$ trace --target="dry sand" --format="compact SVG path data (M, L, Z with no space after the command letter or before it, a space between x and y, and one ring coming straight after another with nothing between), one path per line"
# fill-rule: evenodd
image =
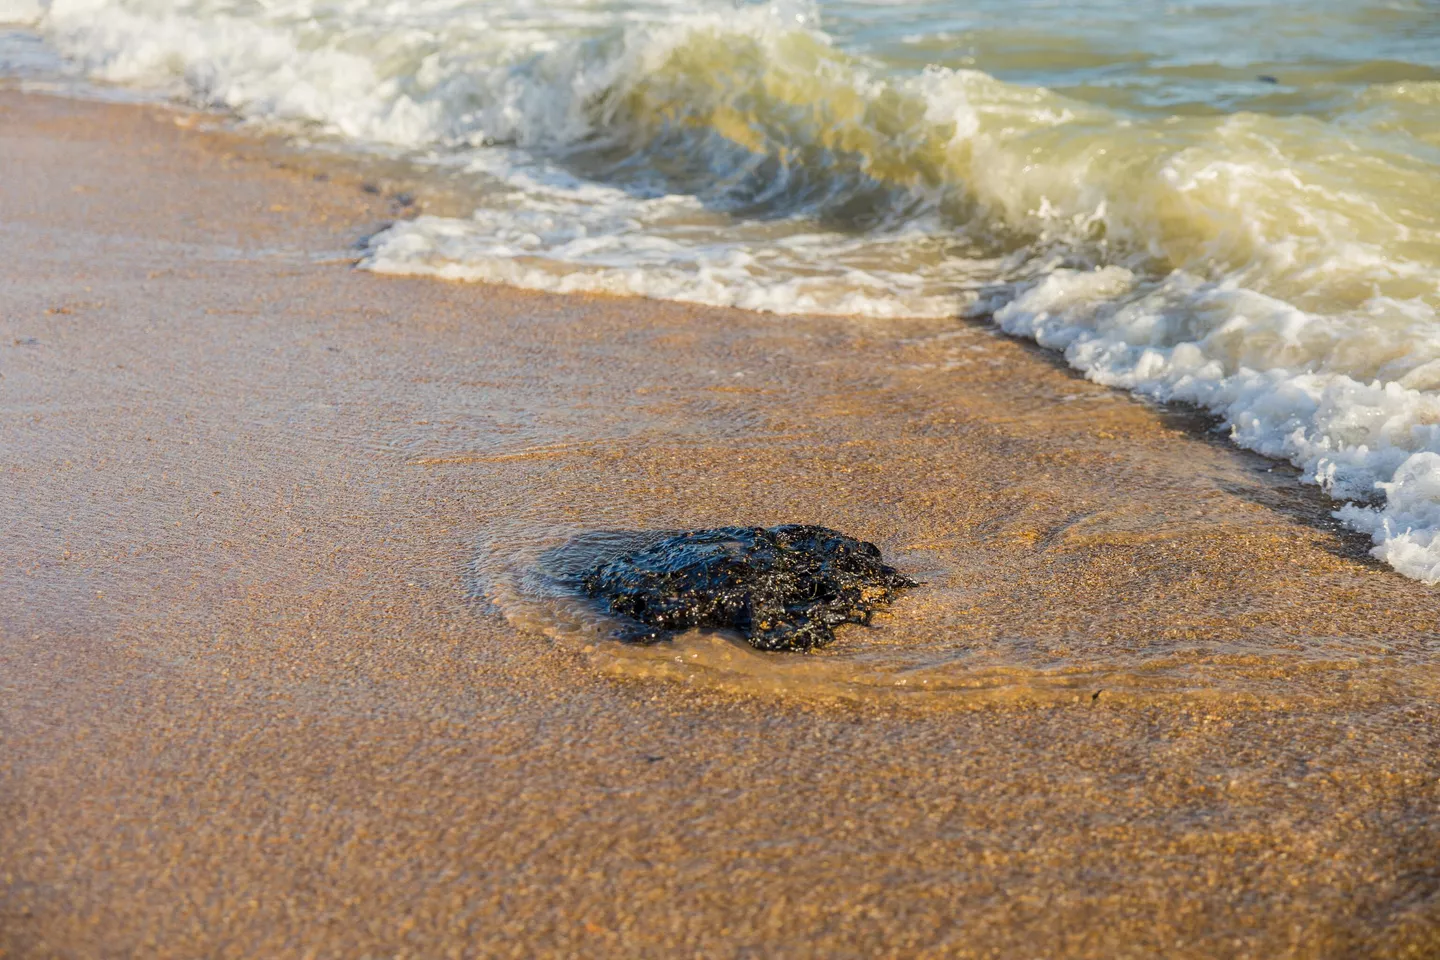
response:
M1042 353L976 325L794 320L619 299L579 299L373 276L352 270L353 244L397 210L343 171L319 183L258 142L188 128L194 117L0 91L0 814L0 957L928 956L985 957L1432 957L1440 955L1440 721L1436 592L1380 568L1288 471L1232 448L1195 417L1159 410L1081 380ZM568 530L817 521L875 541L925 583L875 629L852 628L821 658L750 658L715 637L639 653L568 635L504 590L537 546Z

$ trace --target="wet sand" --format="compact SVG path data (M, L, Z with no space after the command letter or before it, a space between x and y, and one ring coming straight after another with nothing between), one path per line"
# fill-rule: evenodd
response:
M352 270L355 242L403 210L343 170L321 183L269 148L161 111L0 93L0 795L0 957L415 957L518 956L1425 957L1440 955L1440 594L1380 567L1288 470L1232 448L1199 417L1153 407L1086 382L1038 350L968 323L860 324L378 277ZM641 653L574 633L522 593L532 552L576 530L685 527L815 521L871 540L926 585L819 657L757 658L715 636Z

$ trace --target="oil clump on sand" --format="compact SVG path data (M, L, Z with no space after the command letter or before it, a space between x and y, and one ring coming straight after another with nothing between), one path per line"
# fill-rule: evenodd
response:
M694 627L730 628L739 631L754 648L770 651L807 651L832 643L835 627L845 623L868 624L875 609L891 602L900 590L917 584L883 561L878 547L817 525L784 525L773 527L726 527L675 534L594 566L580 577L586 594L604 603L610 613L637 621L633 628L620 632L619 640L655 644L675 632Z

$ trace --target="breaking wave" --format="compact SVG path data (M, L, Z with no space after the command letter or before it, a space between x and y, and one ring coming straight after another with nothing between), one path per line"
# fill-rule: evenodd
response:
M402 154L466 186L474 215L404 220L372 239L363 266L380 272L499 282L552 291L629 294L777 312L893 316L989 316L1008 332L1036 339L1099 382L1206 407L1227 420L1237 444L1292 462L1345 504L1338 515L1374 538L1376 555L1410 577L1440 583L1440 66L1379 60L1365 69L1309 67L1297 81L1260 77L1261 92L1161 108L1154 97L1002 80L960 62L902 63L890 47L821 29L828 9L801 4L705 8L653 0L618 6L573 1L537 12L518 4L425 0L396 5L370 0L54 0L44 10L9 0L90 77L158 89L266 124ZM1315 6L1355 25L1357 6L1322 3Z

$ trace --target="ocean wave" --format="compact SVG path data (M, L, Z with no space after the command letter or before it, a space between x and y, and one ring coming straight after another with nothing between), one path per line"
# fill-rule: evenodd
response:
M1440 120L1440 82L1421 78L1336 89L1311 114L1197 113L1170 116L1128 112L964 69L899 70L834 43L809 5L688 10L657 2L608 13L579 3L533 15L520 6L427 0L396 9L363 1L239 3L235 0L54 0L41 22L49 38L96 77L152 86L259 121L299 123L352 142L397 146L470 178L478 208L472 218L425 217L397 224L371 241L367 269L569 291L622 293L789 313L992 316L1006 331L1036 339L1100 382L1208 407L1229 422L1236 443L1291 461L1347 505L1339 516L1374 537L1377 555L1410 577L1440 582L1440 281Z
M37 0L0 0L0 23L32 24L39 20L44 14L44 6Z

